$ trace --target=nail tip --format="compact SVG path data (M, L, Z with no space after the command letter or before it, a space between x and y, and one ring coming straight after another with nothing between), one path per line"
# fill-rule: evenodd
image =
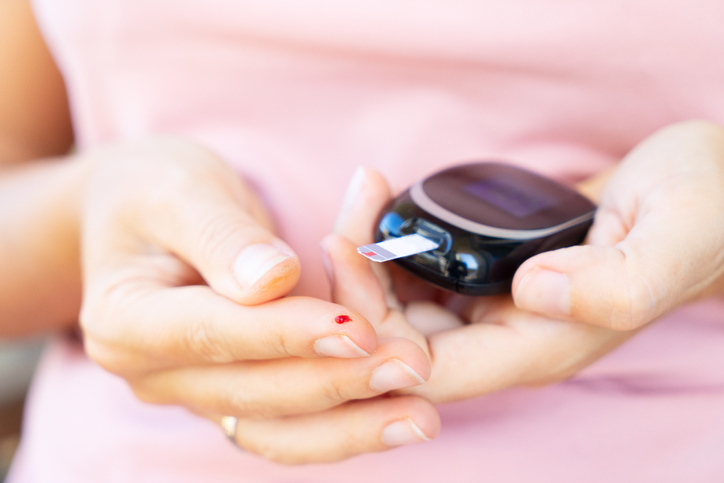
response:
M430 440L410 418L406 418L389 423L383 430L382 435L382 442L389 447L393 447L405 445L422 443Z
M370 356L367 352L358 347L350 338L344 335L333 335L317 339L314 343L314 349L317 354L323 357L350 358L356 358Z
M408 418L407 419L408 423L409 423L412 430L422 441L431 441L431 438L430 438L416 425L412 419Z
M344 335L343 335L341 336L340 336L356 353L362 357L367 357L371 354L365 351L352 341L348 336Z
M370 382L370 388L374 391L380 393L402 389L422 384L426 381L410 367L398 359L391 359L377 367L373 372Z
M293 258L290 254L284 252L269 244L260 243L248 246L238 255L233 264L232 270L235 278L242 290L247 290L253 287L265 278L266 275L279 265Z
M397 360L396 361L402 368L404 372L419 384L423 384L427 381L421 376L409 366L401 361Z

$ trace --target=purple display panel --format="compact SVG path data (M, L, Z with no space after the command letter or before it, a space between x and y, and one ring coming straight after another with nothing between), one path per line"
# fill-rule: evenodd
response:
M529 187L522 189L511 182L510 178L505 178L501 176L497 176L471 183L464 187L465 191L477 197L518 218L524 218L544 210L554 207L558 203L557 198Z

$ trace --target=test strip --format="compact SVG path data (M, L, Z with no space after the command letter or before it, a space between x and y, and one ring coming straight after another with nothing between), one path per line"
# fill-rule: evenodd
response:
M440 243L431 240L418 234L413 234L363 246L357 248L358 252L369 259L376 262L383 262L413 255L433 250L439 247Z

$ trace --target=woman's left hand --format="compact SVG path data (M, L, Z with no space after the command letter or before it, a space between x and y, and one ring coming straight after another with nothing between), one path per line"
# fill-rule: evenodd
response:
M724 266L724 130L706 123L686 123L665 129L645 141L626 158L607 183L590 239L593 244L543 253L525 262L516 274L512 295L485 297L440 296L410 276L396 274L395 284L384 266L373 266L356 252L356 246L371 243L371 229L379 211L389 199L389 189L380 175L368 170L359 173L347 198L352 200L340 216L334 235L327 237L322 244L328 258L335 301L364 315L375 327L380 337L403 336L415 341L428 352L432 362L432 376L426 384L398 392L419 395L437 404L474 397L512 386L545 384L565 379L614 349L659 315L681 303L720 290ZM427 301L414 300L403 305L396 296L403 292L426 292ZM567 286L546 280L546 269L569 279Z

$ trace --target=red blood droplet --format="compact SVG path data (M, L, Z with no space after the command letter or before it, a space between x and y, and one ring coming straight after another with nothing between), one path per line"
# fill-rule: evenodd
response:
M339 324L343 324L349 322L353 321L352 320L349 316L345 315L340 315L335 318L335 322Z

